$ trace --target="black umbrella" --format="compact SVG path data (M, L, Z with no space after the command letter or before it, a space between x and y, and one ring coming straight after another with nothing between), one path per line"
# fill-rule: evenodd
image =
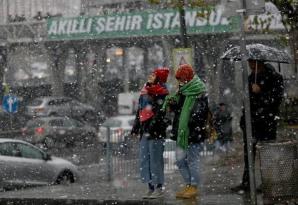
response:
M248 53L248 59L255 60L265 61L267 62L286 63L290 63L291 59L289 55L285 52L272 47L261 44L248 44L250 45L246 45L247 55ZM235 46L230 49L224 53L221 57L221 59L226 60L240 61L243 55L240 50L240 46Z

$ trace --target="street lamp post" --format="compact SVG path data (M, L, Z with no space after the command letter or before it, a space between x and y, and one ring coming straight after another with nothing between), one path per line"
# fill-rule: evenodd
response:
M248 56L246 48L246 44L245 31L244 25L246 16L246 0L242 0L242 9L236 11L241 14L241 26L240 47L242 56L241 57L242 72L243 82L243 88L244 94L243 99L244 103L245 127L247 148L249 175L250 193L251 203L252 205L256 205L257 203L256 191L255 178L255 166L253 148L252 127L251 122L251 118L250 99L249 95L248 72Z

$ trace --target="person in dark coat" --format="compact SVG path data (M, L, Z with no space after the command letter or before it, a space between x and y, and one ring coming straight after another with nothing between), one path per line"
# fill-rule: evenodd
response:
M172 139L176 141L176 163L185 182L185 187L180 191L176 193L176 198L192 198L198 196L198 188L200 181L199 173L201 144L206 138L206 130L208 111L208 100L205 85L195 73L193 69L189 64L180 65L176 72L175 76L179 84L179 88L178 92L171 96L168 96L162 110L169 110L175 113L172 125Z
M279 107L283 99L284 91L283 76L276 72L273 66L269 64L262 61L249 60L249 66L251 70L251 73L248 78L249 86L249 92L251 115L252 132L253 142L253 159L255 159L256 149L256 144L259 142L270 142L276 140L277 122L279 118ZM241 118L240 125L243 132L244 142L244 160L245 164L242 182L240 185L232 188L232 191L250 191L249 176L249 167L248 160L247 145L245 125L245 118L243 113Z
M219 106L217 110L215 111L213 119L214 126L216 130L217 134L217 139L215 145L216 143L216 149L218 149L225 152L229 150L230 148L230 144L233 140L232 133L232 119L231 114L227 108L225 103L219 103Z
M163 159L164 143L166 135L166 130L168 123L165 119L165 113L161 109L165 99L169 92L168 91L165 84L169 73L169 69L164 67L155 69L149 76L148 80L142 89L139 99L139 104L134 124L131 133L133 135L140 134L140 170L141 178L144 183L148 183L149 190L142 198L158 198L163 196L162 188L164 181L164 163Z

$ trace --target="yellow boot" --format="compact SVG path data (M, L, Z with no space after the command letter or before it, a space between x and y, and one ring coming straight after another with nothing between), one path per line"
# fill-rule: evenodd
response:
M195 186L189 186L188 188L183 194L181 198L187 199L194 198L198 196L198 188Z
M180 190L182 191L176 192L176 198L185 198L183 197L184 195L186 191L187 193L187 189L188 190L190 186L188 185L182 188L184 189Z

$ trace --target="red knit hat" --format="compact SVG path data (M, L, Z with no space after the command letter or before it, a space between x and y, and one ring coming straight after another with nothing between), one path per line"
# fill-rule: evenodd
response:
M194 76L195 73L194 72L193 67L192 69L191 65L187 64L183 64L182 66L181 64L176 72L175 76L176 78L177 79L188 82L192 80Z
M159 81L165 83L167 82L167 80L169 73L169 68L165 67L160 67L156 68L153 72L156 76L157 78L158 76Z

